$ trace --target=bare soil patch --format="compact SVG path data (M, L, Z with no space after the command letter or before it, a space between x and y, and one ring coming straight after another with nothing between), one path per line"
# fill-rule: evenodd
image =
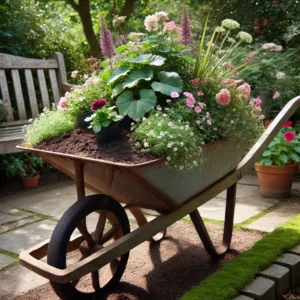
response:
M122 278L122 280L110 294L99 297L99 299L116 300L135 300L139 299L146 300L174 300L180 298L183 294L194 286L199 284L208 276L218 270L222 265L231 260L240 253L248 249L264 236L260 233L247 231L237 230L234 231L231 249L227 254L220 258L216 259L207 254L191 222L179 221L168 228L166 239L159 243L153 244L145 242L131 251L127 267ZM56 300L58 298L51 288L50 283L17 298L19 300ZM222 226L214 224L207 224L208 230L212 237L215 243L220 243L223 230Z

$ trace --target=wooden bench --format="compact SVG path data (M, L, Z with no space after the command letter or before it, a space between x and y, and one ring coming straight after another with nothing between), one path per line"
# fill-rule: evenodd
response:
M10 107L17 108L7 116L6 121L0 124L0 154L18 152L15 146L21 143L24 137L22 130L24 125L29 123L27 119L34 118L42 112L43 108L50 108L54 102L57 105L60 99L71 87L67 82L67 78L64 60L62 53L55 52L53 59L46 60L34 59L21 57L0 53L0 99Z

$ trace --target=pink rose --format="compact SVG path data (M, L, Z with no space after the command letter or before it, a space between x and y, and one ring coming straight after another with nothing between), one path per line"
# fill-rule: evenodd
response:
M61 97L59 102L58 105L58 109L61 109L59 110L66 108L68 100L64 97Z
M201 91L198 91L197 94L198 97L200 97L204 95L205 94Z
M224 105L228 105L231 99L230 98L230 92L226 89L222 89L216 96L216 98L219 104Z
M238 87L237 90L239 95L244 98L247 99L250 97L251 92L251 88L249 84L248 83L244 83L244 84Z
M178 92L173 92L169 95L173 98L178 98L180 96Z
M207 122L208 125L211 125L212 123L210 119L208 119Z
M280 97L280 93L276 91L273 95L273 100L274 100Z
M198 113L202 112L201 111L201 110L200 106L196 106L195 108L195 112Z
M191 80L192 85L195 87L200 84L200 79L199 78L195 78Z
M262 104L262 100L260 98L256 98L255 101L255 102L257 106L261 106Z
M72 78L76 78L76 77L78 73L77 69L76 71L72 71L71 76Z
M261 120L265 119L265 116L261 114L261 116L260 114L258 118Z
M191 98L187 98L186 101L186 105L191 108L193 108L194 107L195 99Z

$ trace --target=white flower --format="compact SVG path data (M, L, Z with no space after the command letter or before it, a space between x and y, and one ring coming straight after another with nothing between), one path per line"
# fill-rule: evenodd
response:
M161 138L162 137L166 134L162 131L160 133Z
M48 123L52 126L55 124L53 123L55 122L51 121Z
M252 44L253 39L251 35L249 33L242 31L237 34L237 38L238 38L245 42L250 44L251 42Z
M169 135L170 138L173 138L173 135Z
M169 122L168 125L169 127L173 128L174 127L174 123L173 122Z
M224 32L225 32L225 29L222 27L219 26L215 28L215 31L219 33Z
M187 125L185 127L187 130L191 128L189 127L191 126Z
M43 110L44 112L47 111L47 107L44 107Z
M151 125L151 122L148 122L148 125Z
M189 133L191 134L189 135L194 136L194 133L192 132Z
M222 21L222 26L230 30L236 29L240 27L240 24L234 20L230 19L226 19Z
M144 147L148 147L149 145L146 141L144 144Z
M227 40L228 42L233 44L236 43L236 40L232 38L228 38Z
M32 121L33 123L33 119L31 118L27 121L31 123Z
M162 123L160 122L159 121L158 126L162 126Z
M182 166L180 166L179 169L181 170L185 167Z
M157 110L161 111L162 110L161 106L158 105L157 108Z
M234 122L235 121L231 120L231 124L234 124Z
M193 163L195 166L198 166L198 162L194 160Z
M279 79L283 79L285 77L285 73L283 72L277 72L276 74L276 78Z
M164 117L165 117L168 115L166 114L161 115Z
M135 145L135 146L140 147L140 143L138 141Z
M79 99L81 102L84 101L84 97L79 97Z
M154 137L156 136L154 130L150 130L149 132L149 136L150 135Z
M169 156L166 158L169 162L171 159L171 157Z
M184 146L184 143L182 142L180 142L180 146Z
M167 144L167 147L170 148L173 146L173 142L171 142Z

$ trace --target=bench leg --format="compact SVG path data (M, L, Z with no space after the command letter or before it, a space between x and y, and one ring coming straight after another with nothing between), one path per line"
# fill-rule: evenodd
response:
M227 189L226 204L225 218L223 238L222 245L216 248L213 244L209 235L202 219L198 210L194 210L190 215L192 221L207 252L212 255L219 256L225 254L230 247L233 229L234 219L234 215L236 195L236 183Z

